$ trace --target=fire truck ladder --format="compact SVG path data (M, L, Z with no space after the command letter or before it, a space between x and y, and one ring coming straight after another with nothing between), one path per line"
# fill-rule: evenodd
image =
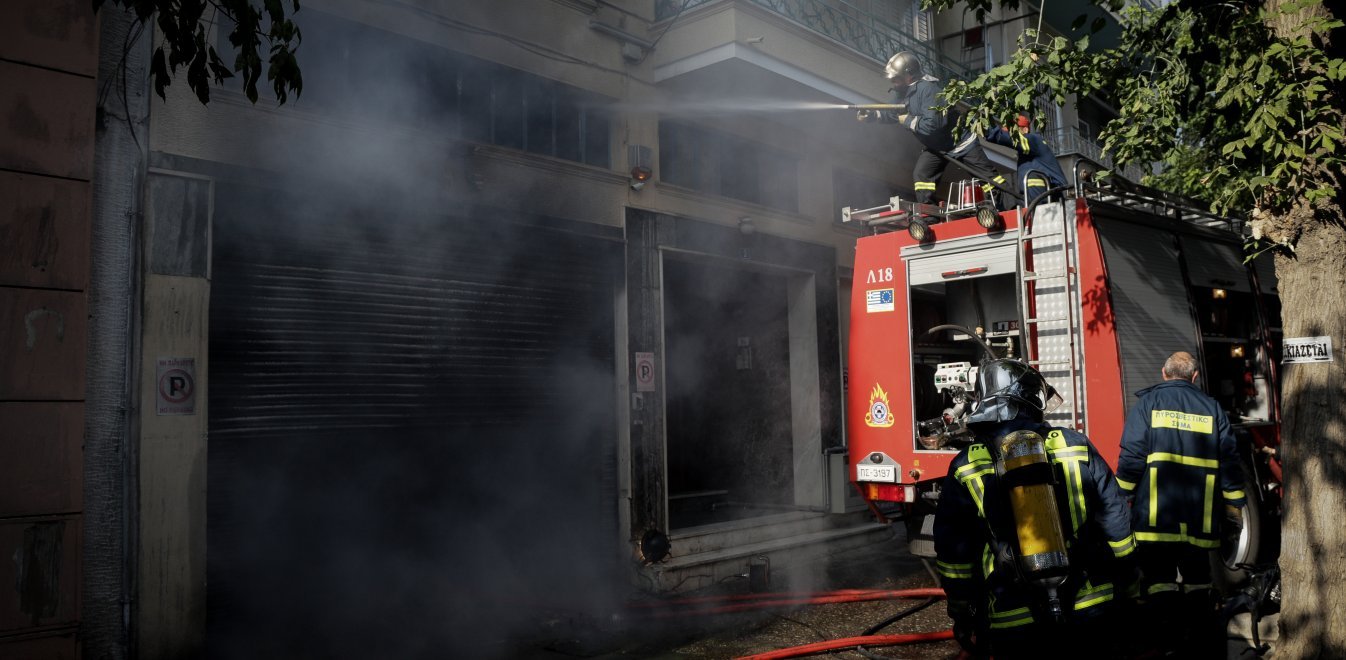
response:
M1049 382L1055 383L1064 403L1046 416L1051 423L1083 431L1081 367L1077 339L1079 318L1077 265L1074 261L1076 239L1074 227L1061 203L1043 203L1022 212L1017 239L1022 327L1021 336L1028 363L1038 369ZM1065 380L1070 387L1058 387Z

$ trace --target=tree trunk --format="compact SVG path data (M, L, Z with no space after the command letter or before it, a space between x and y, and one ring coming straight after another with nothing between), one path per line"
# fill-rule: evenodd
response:
M1346 658L1346 528L1341 519L1346 510L1346 341L1346 223L1339 198L1312 213L1304 204L1276 220L1276 234L1294 238L1294 255L1277 255L1275 260L1282 306L1282 325L1285 338L1327 336L1333 344L1330 363L1284 365L1282 375L1282 457L1285 492L1280 564L1283 590L1279 658ZM1336 2L1306 6L1292 20L1274 19L1267 26L1280 38L1298 36L1300 21L1310 15L1324 16L1341 10ZM1340 173L1314 172L1311 165L1304 174L1330 184ZM1268 0L1265 7L1271 16L1291 0ZM1330 35L1318 35L1333 53ZM1322 102L1341 102L1335 94L1329 94Z
M1339 208L1332 222L1305 222L1293 256L1276 256L1285 338L1327 336L1333 342L1331 363L1286 365L1282 371L1283 449L1285 492L1281 558L1283 585L1281 658L1346 658L1346 525L1342 521L1346 511L1346 374L1343 345L1346 340L1346 287L1342 281L1346 266L1346 237Z

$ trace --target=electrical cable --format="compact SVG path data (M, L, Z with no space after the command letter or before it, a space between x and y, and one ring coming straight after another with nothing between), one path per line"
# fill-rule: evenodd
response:
M938 600L935 598L929 598L923 602L905 609L890 617L870 627L863 632L861 636L869 636L877 634L879 631L907 617L925 609L934 604Z

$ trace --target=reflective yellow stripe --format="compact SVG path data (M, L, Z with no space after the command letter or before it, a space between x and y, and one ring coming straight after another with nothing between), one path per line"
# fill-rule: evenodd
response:
M937 565L938 573L945 577L956 579L970 579L973 577L972 570L973 566L971 563L959 564L955 564L942 561L937 561Z
M1207 459L1172 453L1157 452L1149 455L1147 459L1147 463L1161 462L1173 462L1188 466L1213 469L1217 469L1219 465L1218 460L1214 459Z
M1108 583L1094 587L1089 587L1087 581L1084 589L1083 587L1076 595L1076 601L1074 607L1077 611L1112 600L1114 596L1112 584Z
M1047 185L1046 180L1038 178L1027 178L1026 183L1027 187L1046 187Z
M1211 589L1213 585L1211 583L1199 584L1191 584L1183 583L1182 587L1184 592L1189 593L1200 591L1207 591Z
M1185 533L1168 533L1146 532L1139 531L1135 533L1136 540L1144 542L1186 542L1198 547L1211 549L1219 547L1219 541L1194 538Z
M1046 448L1050 451L1058 451L1067 447L1063 433L1058 429L1054 429L1047 436L1045 444Z
M993 175L993 180L997 183L1004 183L1005 181L1004 177L1000 175L995 175L994 177Z
M978 461L969 463L956 469L954 473L956 479L962 480L969 477L971 473L986 470L994 471L994 467L987 462Z
M985 520L984 499L984 486L981 479L982 475L994 472L994 469L987 469L976 473L961 481L967 487L981 518Z
M1157 525L1158 501L1157 476L1157 468L1151 467L1149 470L1150 475L1149 486L1149 523L1152 527Z
M1004 612L992 612L990 615L990 628L997 629L1016 627L1033 623L1033 617L1029 608L1024 607Z
M1136 548L1136 544L1134 535L1129 535L1123 539L1118 541L1108 541L1115 557L1120 558L1125 557L1132 553Z
M1213 417L1168 410L1151 410L1151 428L1165 428L1209 434L1213 432Z
M1148 586L1145 590L1145 595L1151 595L1164 592L1176 592L1180 590L1178 583L1159 583Z
M1070 504L1070 508L1072 528L1072 533L1077 532L1082 524L1085 507L1078 462L1073 462L1064 466L1063 472L1066 476L1067 497Z
M915 190L936 190L938 185L934 182L915 182L914 187Z
M1243 490L1235 490L1233 491L1223 491L1223 495L1224 499L1235 500L1240 499L1244 499L1246 496Z
M1209 534L1212 530L1212 519L1213 505L1215 486L1215 474L1206 474L1203 510L1203 533Z
M1118 484L1122 489L1127 491L1131 491L1135 489L1137 485L1135 482L1128 481L1121 478L1117 476L1116 480Z

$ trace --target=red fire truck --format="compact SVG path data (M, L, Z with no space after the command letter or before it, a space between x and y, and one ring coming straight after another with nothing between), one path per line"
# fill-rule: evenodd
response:
M1176 350L1189 350L1201 363L1198 385L1222 403L1236 431L1250 484L1242 536L1229 542L1223 558L1230 568L1263 560L1278 547L1280 474L1276 451L1280 444L1277 370L1280 354L1279 303L1269 259L1244 264L1241 223L1204 212L1182 199L1123 181L1098 186L1077 166L1075 188L1058 191L1057 199L1001 213L976 200L931 211L897 198L875 209L844 209L843 220L869 229L856 246L847 380L848 458L851 479L878 515L904 518L914 554L934 555L929 539L940 482L957 451L972 440L962 421L971 406L977 366L984 354L979 337L1000 357L1017 357L1037 367L1064 399L1046 421L1085 432L1115 469L1124 420L1138 390L1158 382L1163 361ZM949 199L966 200L963 190L952 190Z

